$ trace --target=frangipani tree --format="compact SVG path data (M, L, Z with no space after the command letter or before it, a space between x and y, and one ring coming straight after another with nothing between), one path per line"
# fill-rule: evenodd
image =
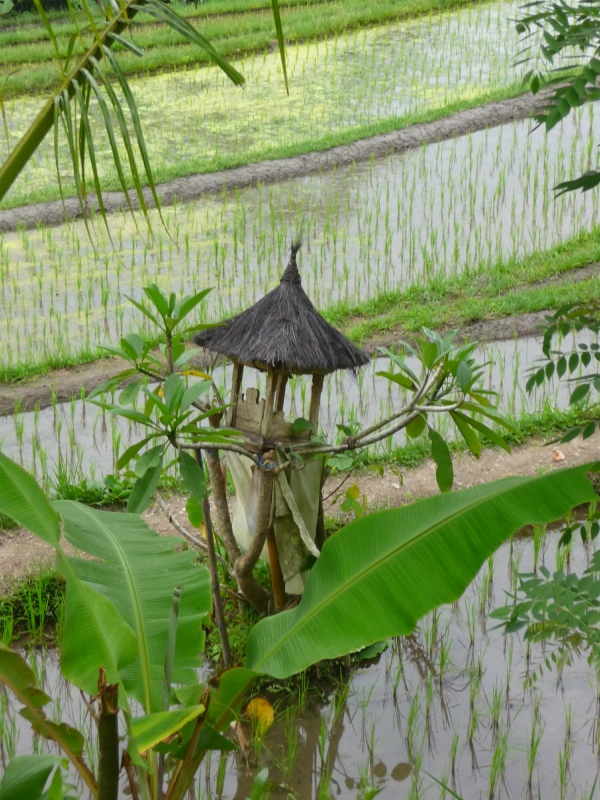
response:
M136 482L127 508L138 514L148 506L159 483L164 464L175 458L188 496L187 512L191 523L196 526L209 516L202 465L205 457L209 472L217 532L225 547L230 570L244 599L258 612L265 615L273 605L280 611L288 601L271 567L273 592L264 590L253 573L272 526L272 484L283 471L303 470L306 459L336 457L371 446L404 430L412 439L426 433L429 439L439 487L444 492L450 491L454 479L450 450L434 419L447 415L474 456L479 458L482 448L482 436L509 451L506 442L493 426L512 427L493 405L492 394L481 387L484 368L474 358L475 344L455 345L455 331L443 337L426 329L416 346L404 345L415 364L409 367L403 354L383 350L381 354L390 358L390 368L377 373L398 388L398 405L390 414L359 430L343 430L340 440L328 441L316 430L307 438L307 419L294 421L299 436L285 441L261 437L260 448L232 424L222 424L225 411L238 402L236 385L231 388L231 397L221 397L208 375L188 368L195 349L185 348L184 337L207 326L185 327L185 316L204 299L206 291L178 301L175 295L165 296L156 285L144 288L147 304L134 301L137 308L150 320L165 339L160 356L156 354L151 343L134 334L121 338L120 346L106 349L129 362L129 367L100 386L88 397L109 411L143 426L144 435L120 456L117 466L122 469L135 460ZM236 453L251 464L260 484L253 539L243 548L235 537L218 453ZM209 550L212 529L209 522L208 539ZM308 549L318 558L318 550Z

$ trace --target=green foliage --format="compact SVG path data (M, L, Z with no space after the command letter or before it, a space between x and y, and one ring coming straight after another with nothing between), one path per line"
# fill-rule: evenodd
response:
M555 376L560 380L568 380L574 387L570 395L569 404L575 407L582 407L589 401L592 390L596 393L600 391L600 373L597 366L600 361L600 344L597 339L600 328L600 323L598 315L599 307L596 301L586 303L573 303L561 307L553 314L546 317L547 326L544 331L543 346L544 359L538 365L531 368L525 389L530 392ZM573 427L563 435L560 441L567 442L581 435L584 440L593 435L596 429L596 423L592 420ZM553 348L553 340L557 337L563 337L588 332L588 341L577 341L576 349L569 353L559 348ZM580 367L587 371L581 375L573 375Z
M327 540L319 558L311 571L301 602L296 608L260 621L249 636L247 665L250 669L283 678L302 670L318 659L334 658L392 636L409 634L424 614L441 604L455 601L469 584L487 557L514 531L526 524L547 522L559 518L576 504L595 500L595 495L585 475L586 466L530 478L509 478L446 495L440 495L402 507L360 518Z
M27 635L35 642L43 640L47 636L51 627L59 625L62 620L64 609L65 588L64 581L52 573L42 571L30 575L15 585L4 586L0 599L0 640L5 644L9 644L20 636Z
M213 742L227 725L251 676L237 672L218 689L207 712L211 691L198 684L197 672L203 647L202 625L212 607L208 575L191 550L181 550L181 540L157 536L137 515L98 511L67 500L55 503L67 540L88 557L65 556L59 541L53 542L67 584L61 647L62 673L77 687L93 696L107 686L107 679L118 691L118 702L126 729L126 744L138 782L147 784L150 798L160 796L156 778L157 753L155 749L165 737L176 760L187 759L183 768L170 774L172 797L183 798L205 751L195 752L202 741ZM82 749L83 737L79 731L47 719L42 709L51 701L36 685L30 669L19 655L2 646L0 650L0 677L25 707L24 714L39 734L55 741L87 786L92 797L97 797L102 775L95 776L85 762ZM41 524L39 515L45 510L50 520L56 515L45 496L25 472L0 454L0 466L8 481L0 486L0 510L20 520L28 520L43 539L54 528ZM144 714L133 716L131 701L140 703ZM19 767L18 775L25 774L26 766Z
M50 754L20 755L8 763L0 782L0 800L47 800L66 800L70 797L74 800L75 795L70 795L68 790L76 788L63 783L60 767L64 765L63 759L58 756ZM54 774L47 792L43 791L53 770Z
M542 45L526 45L524 60L539 59L544 63L543 69L535 68L528 72L524 81L535 94L544 86L557 86L544 111L536 116L536 120L549 131L583 103L599 99L598 78L600 74L600 61L597 56L600 45L600 9L595 2L574 3L563 0L550 3L545 0L535 0L524 5L517 23L517 30L526 42L537 28L543 32ZM560 194L578 189L588 191L600 184L600 171L590 170L579 177L559 183L554 189Z
M526 639L546 645L549 651L541 668L533 673L534 680L546 668L551 671L553 666L571 663L574 656L587 652L588 659L596 668L600 667L600 559L600 552L595 552L583 576L556 571L552 575L546 567L540 567L540 575L520 574L518 588L514 595L509 595L511 603L492 612L491 617L501 620L507 633L524 629Z
M235 441L235 432L203 425L211 416L223 412L223 407L207 407L203 411L200 401L212 386L210 376L200 371L188 368L188 363L198 350L185 347L184 338L208 326L190 324L186 319L208 293L208 289L178 300L174 293L164 294L154 283L144 289L149 305L128 298L155 326L164 340L160 346L162 358L154 355L154 342L148 341L133 333L122 338L119 347L104 347L106 351L127 361L131 366L97 387L87 399L115 414L146 427L147 435L129 447L119 458L117 465L120 470L135 458L135 479L126 506L131 513L142 513L149 503L159 483L169 444L176 444L177 436L183 434L189 447L201 442L215 445ZM189 453L180 448L177 460L184 486L193 501L190 511L197 522L206 489L203 471ZM114 393L123 384L116 403L97 399L109 392ZM134 407L139 397L145 398L143 412ZM159 384L158 388L150 388L149 381Z

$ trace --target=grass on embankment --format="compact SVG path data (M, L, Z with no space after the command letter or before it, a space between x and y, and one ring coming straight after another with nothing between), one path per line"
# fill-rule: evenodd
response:
M366 3L362 0L333 0L329 2L304 3L284 9L282 20L286 42L291 43L316 39L351 30L439 11L441 7L439 0L381 0L377 3ZM194 23L223 57L234 58L273 48L275 33L272 11L261 3L254 13L210 15L200 13ZM26 93L43 92L56 84L60 74L51 59L54 53L54 46L45 40L10 45L12 30L0 34L0 77L5 76L3 91L5 98ZM134 38L136 45L148 50L142 60L118 44L114 46L115 52L120 52L120 64L126 75L172 70L187 65L208 64L209 60L203 50L187 43L181 36L164 25L143 23L135 26ZM59 26L57 41L61 52L67 52L71 25ZM481 0L447 0L443 7L445 11Z
M62 621L64 606L64 581L51 570L38 567L37 571L33 571L25 578L13 583L0 587L0 641L6 645L19 638L25 637L39 644L50 635ZM36 569L32 564L32 570Z
M600 227L564 242L548 251L538 251L520 260L515 259L499 263L480 272L473 270L465 274L430 282L424 287L413 286L408 289L389 292L355 306L341 305L325 310L324 314L329 322L342 329L349 338L363 346L389 332L416 332L424 326L430 328L458 328L475 321L506 317L556 308L571 302L592 300L597 297L600 289L600 277L593 276L583 280L570 282L568 274L577 269L600 261Z
M370 342L381 343L388 334L408 334L417 332L423 327L434 329L462 327L471 322L509 317L556 308L571 302L586 301L597 298L600 290L600 277L593 276L580 281L568 279L575 270L600 261L600 227L564 242L548 251L538 251L521 260L501 262L480 272L473 270L468 274L432 281L425 286L413 286L407 289L389 292L354 306L340 305L320 310L326 319L362 347L368 347ZM0 367L0 383L11 383L44 374L52 369L67 368L94 361L101 353L86 352L81 354L32 363L22 363L15 367Z

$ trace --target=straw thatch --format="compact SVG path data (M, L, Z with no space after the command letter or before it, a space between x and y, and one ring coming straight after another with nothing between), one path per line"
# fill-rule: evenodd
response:
M368 363L369 357L355 346L319 314L302 288L296 261L296 254L301 244L297 242L292 244L290 260L278 287L267 294L253 306L240 314L227 320L220 326L203 331L195 337L195 342L212 351L226 356L235 362L263 369L283 370L294 374L319 373L329 373L339 369L355 369Z

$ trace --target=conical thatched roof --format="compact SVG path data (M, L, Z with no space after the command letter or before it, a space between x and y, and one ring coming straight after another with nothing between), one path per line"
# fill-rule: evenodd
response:
M227 320L220 326L203 331L194 338L196 343L214 352L222 354L239 363L263 369L269 368L288 371L295 374L316 373L328 373L340 369L354 369L368 363L369 358L337 330L324 320L315 308L302 288L295 257L301 243L293 243L289 262L278 287L267 294L253 306L240 314Z

